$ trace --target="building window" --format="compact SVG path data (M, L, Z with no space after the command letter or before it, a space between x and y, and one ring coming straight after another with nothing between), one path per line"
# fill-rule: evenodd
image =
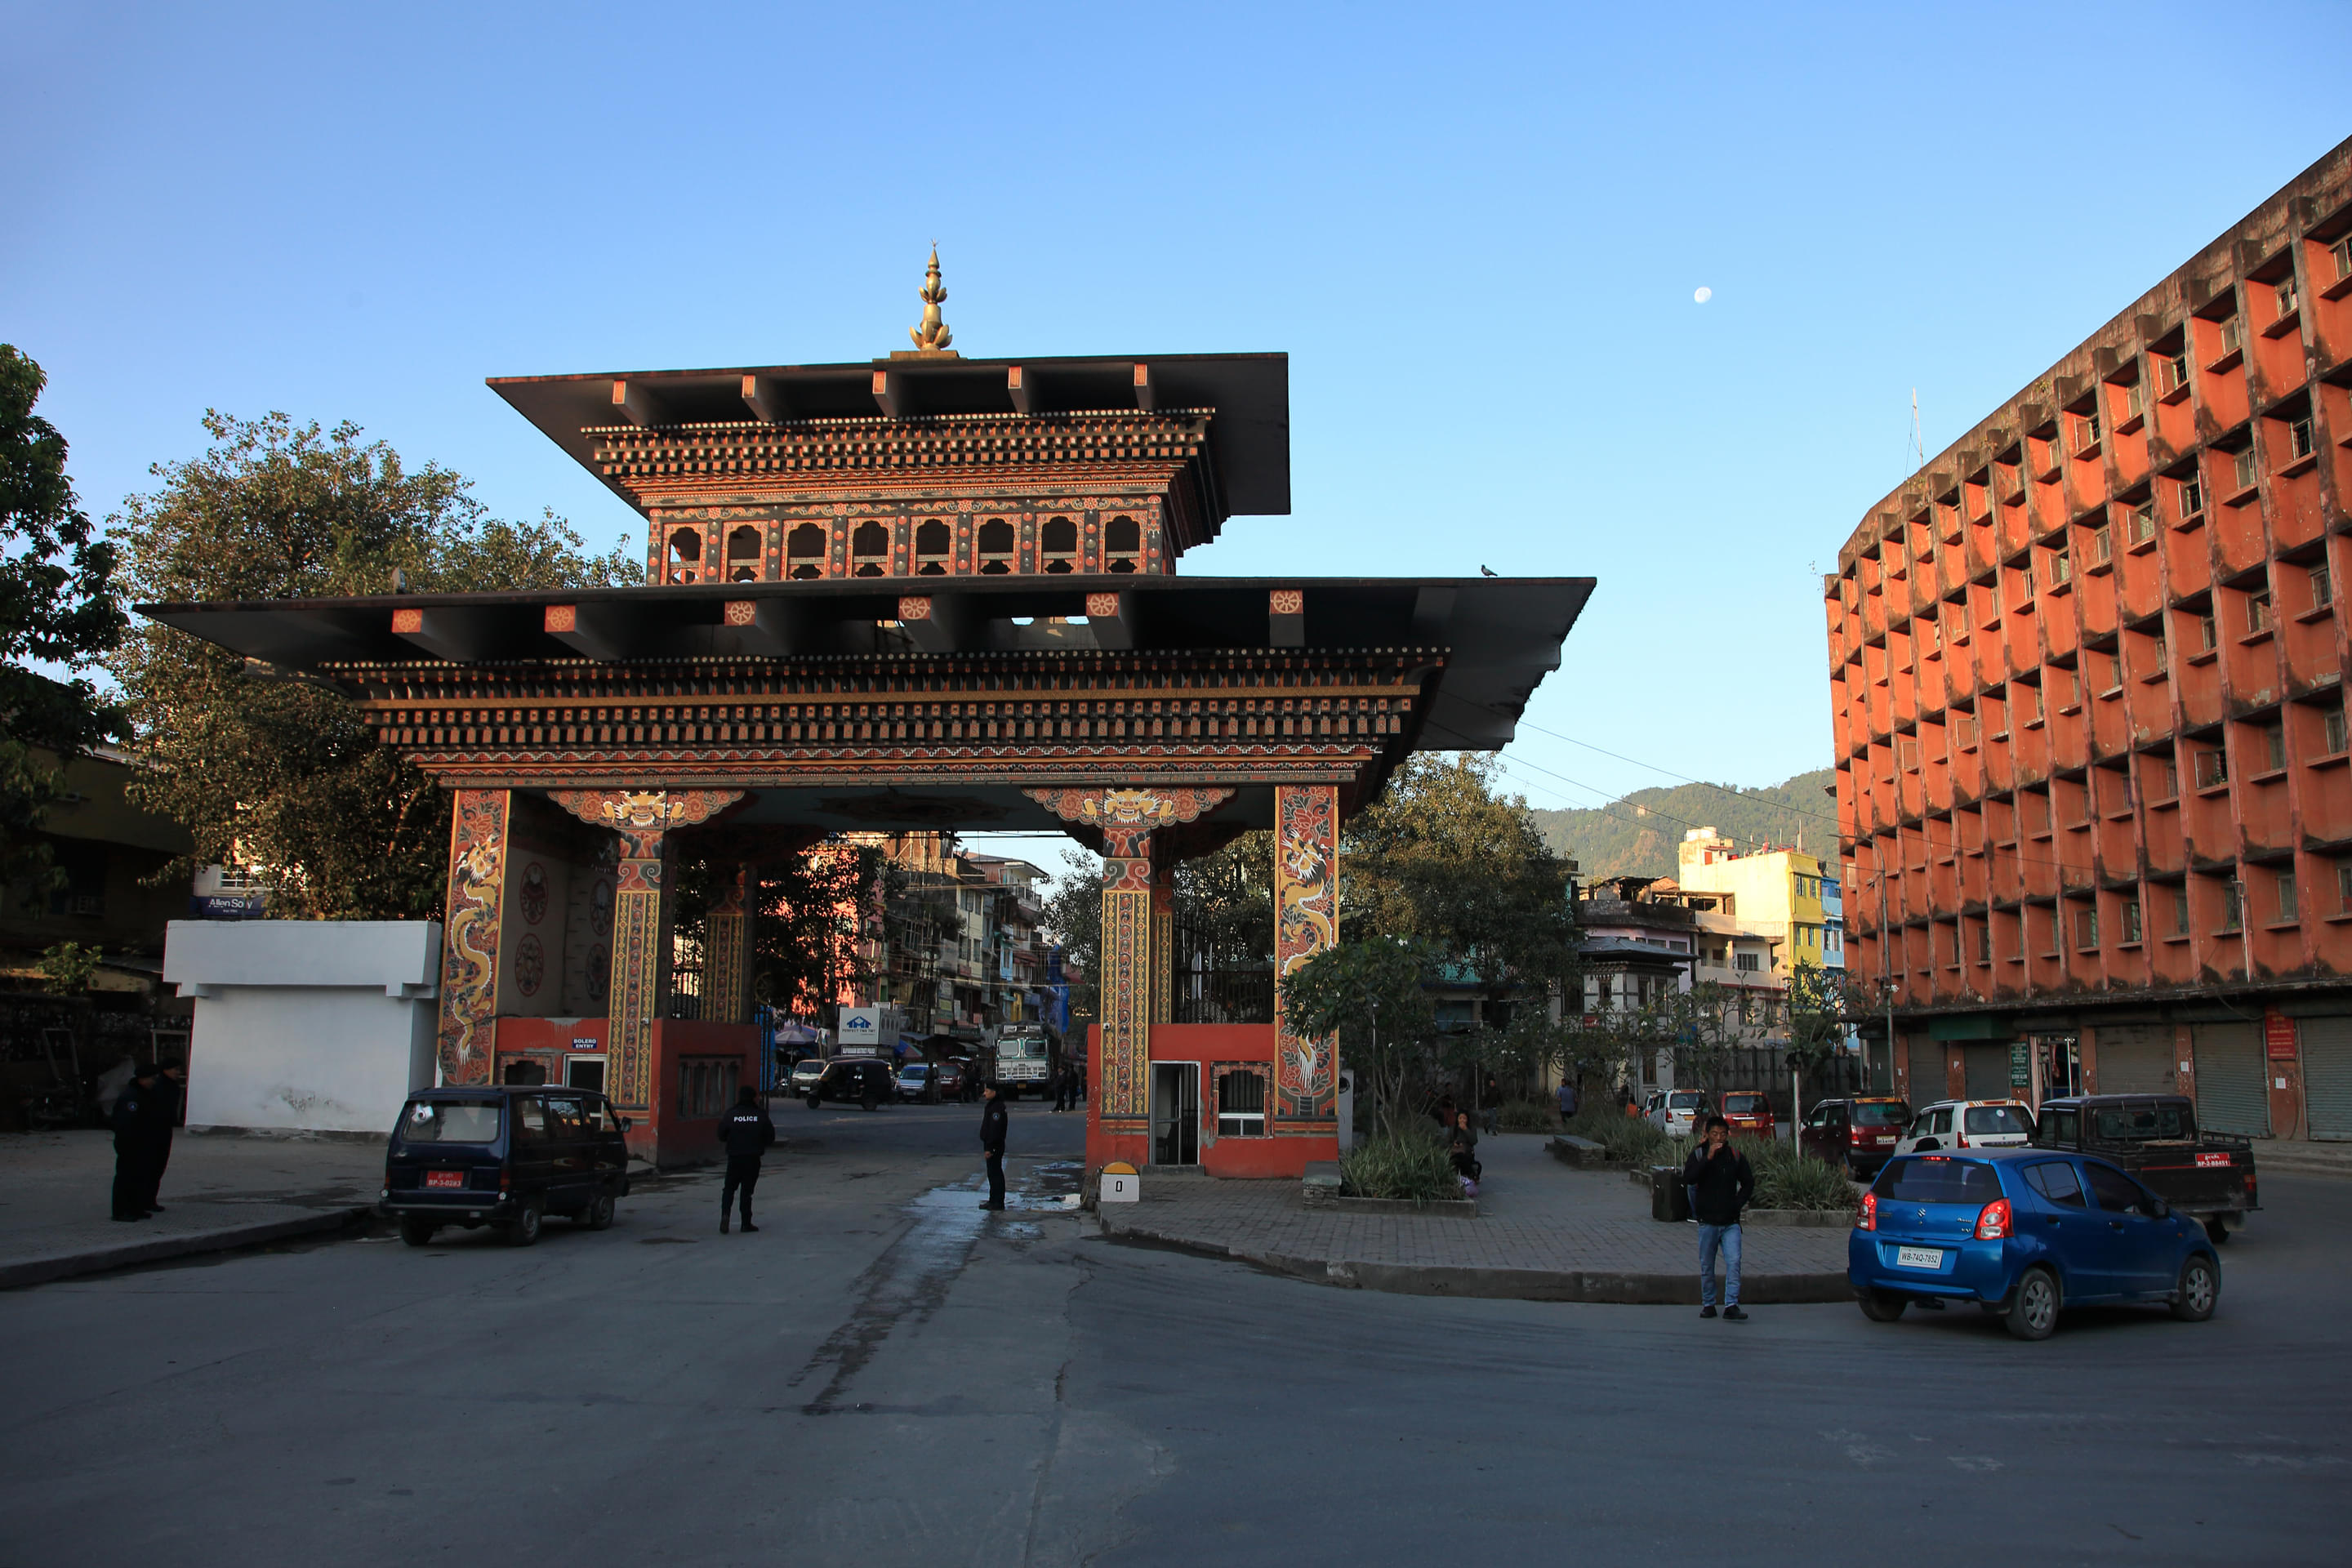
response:
M978 531L979 571L983 574L1008 574L1013 570L1015 540L1013 528L1007 520L992 517L982 523Z
M2308 580L2313 610L2324 609L2330 606L2333 601L2331 568L2324 563L2313 567L2309 572Z
M2216 617L2210 614L2200 616L2196 618L2200 652L2210 652L2218 647L2218 628Z
M860 577L881 576L887 574L888 549L887 531L880 522L869 520L856 527L852 538L853 575Z
M2246 616L2249 637L2271 630L2273 625L2271 590L2265 586L2248 595Z
M756 580L761 574L761 539L760 530L745 524L733 530L729 536L727 550L728 580L737 582Z
M2183 353L2158 356L2157 363L2164 394L2168 395L2185 386L2189 378L2189 362L2187 354Z
M1759 955L1752 952L1741 952L1736 954L1735 966L1737 972L1745 973L1758 973L1759 968Z
M2251 488L2255 484L2258 473L2256 458L2253 447L2250 446L2231 455L2233 479L2236 488L2241 490Z
M2197 517L2201 513L2204 504L2203 488L2200 479L2192 478L2179 481L2177 487L2179 515L2184 521Z
M2289 441L2289 461L2297 461L2312 456L2315 449L2315 441L2312 417L2307 415L2291 422L2288 428Z
M2075 944L2078 951L2094 951L2099 946L2099 931L2097 911L2095 907L2078 910L2075 916Z
M951 536L948 524L941 520L930 519L919 523L914 536L918 575L946 575L950 568L951 551Z
M2241 882L2233 877L2221 883L2222 900L2222 916L2221 935L2241 931L2243 922L2242 890Z
M2243 322L2241 317L2233 315L2220 323L2220 341L2222 357L2239 353L2243 347Z
M2187 937L2190 931L2190 920L2189 902L2185 888L2175 888L2171 894L2173 911L2172 934L2176 937Z
M1217 1131L1219 1137L1254 1137L1265 1135L1266 1077L1257 1068L1220 1068L1215 1077Z
M2147 542L2155 537L2157 526L2155 510L2152 504L2143 503L2134 508L2129 518L2129 539L2134 545Z
M2336 861L2337 884L2340 910L2352 913L2352 860Z
M2347 743L2347 716L2341 707L2332 706L2323 710L2322 720L2323 727L2324 754L2331 756L2345 752Z
M2072 572L2070 553L2063 550L2053 552L2051 558L2051 584L2053 588L2070 583Z
M2101 564L2109 562L2112 556L2110 530L2104 526L2093 530L2089 536L2090 557L2094 564Z
M1105 570L1115 573L1133 573L1139 569L1140 545L1139 525L1133 517L1123 514L1111 518L1104 529Z
M822 577L826 542L824 530L814 523L803 523L793 529L788 538L787 548L788 577L800 580Z
M2352 235L2348 235L2331 245L2330 255L2334 258L2336 280L2340 281L2352 278Z
M2284 731L2283 724L2263 725L2265 751L2266 771L2274 772L2284 770L2287 761Z
M2142 939L2142 921L2140 902L2136 899L2125 899L2119 905L2122 942L2127 945L2137 945Z
M2296 284L2294 277L2290 276L2275 285L2274 297L2277 316L2282 320L2295 313L2299 308Z
M702 534L699 528L678 528L669 537L669 565L667 576L669 582L689 584L698 581L702 551Z
M2278 873L2275 879L2277 897L2277 920L2283 923L2294 922L2298 917L2297 879L2294 870L2285 870Z
M1042 526L1039 538L1039 546L1045 573L1060 574L1076 571L1077 540L1076 523L1067 516L1055 516L1047 519Z
M1977 963L1980 965L1990 965L1992 956L1990 921L1977 924L1975 929Z
M688 1058L679 1062L679 1116L688 1119L709 1118L723 1115L736 1098L740 1061L734 1058Z
M2226 754L2220 746L2198 749L2192 755L2193 777L2196 786L2201 789L2224 784L2228 780Z

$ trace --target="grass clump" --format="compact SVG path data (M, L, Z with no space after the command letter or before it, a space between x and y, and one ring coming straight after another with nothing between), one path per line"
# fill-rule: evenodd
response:
M1673 1139L1643 1119L1625 1116L1615 1105L1601 1105L1582 1110L1566 1126L1566 1132L1601 1144L1612 1161L1638 1165L1679 1163L1685 1152L1684 1141Z
M1433 1136L1413 1129L1373 1136L1340 1154L1342 1194L1352 1196L1420 1202L1462 1198L1462 1188L1445 1148Z
M1505 1102L1499 1109L1497 1126L1502 1132L1538 1133L1552 1131L1559 1124L1556 1108L1536 1100L1520 1100Z
M1735 1145L1748 1158L1757 1181L1752 1207L1830 1212L1853 1210L1858 1203L1844 1170L1802 1153L1792 1142L1738 1139Z

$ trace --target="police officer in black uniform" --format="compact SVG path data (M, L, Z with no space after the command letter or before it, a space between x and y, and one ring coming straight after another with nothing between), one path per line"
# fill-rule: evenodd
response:
M752 1197L761 1172L762 1152L776 1141L775 1128L751 1085L740 1088L738 1102L724 1121L722 1134L728 1157L721 1200L720 1234L729 1233L730 1214L739 1188L740 1192L741 1229L748 1234L758 1229L751 1215Z
M146 1218L160 1175L154 1135L159 1110L169 1102L156 1065L143 1061L116 1099L111 1117L117 1163L112 1191L112 1220L128 1222ZM169 1121L163 1122L168 1139Z
M981 1128L981 1139L985 1155L990 1196L982 1208L1001 1211L1005 1207L1005 1186L1003 1163L1006 1139L1008 1116L996 1082L989 1081L984 1088L985 1105Z

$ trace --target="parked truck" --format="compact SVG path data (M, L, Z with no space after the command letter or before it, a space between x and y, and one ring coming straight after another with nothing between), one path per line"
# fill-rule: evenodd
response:
M2200 1132L2192 1102L2187 1097L2166 1095L2105 1095L2060 1098L2042 1103L2032 1137L2033 1146L2096 1155L2126 1170L2174 1208L2199 1220L2217 1246L2244 1225L2246 1215L2260 1208L2254 1157L2250 1139Z
M1011 1023L997 1028L994 1042L994 1077L1006 1099L1017 1099L1029 1090L1043 1095L1050 1077L1051 1036L1043 1023Z

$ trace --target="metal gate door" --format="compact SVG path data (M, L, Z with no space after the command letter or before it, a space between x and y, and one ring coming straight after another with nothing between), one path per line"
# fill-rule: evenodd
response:
M2315 1140L2352 1140L2352 1016L2317 1016L2298 1019L2309 1137Z
M1915 1109L1948 1098L1945 1044L1915 1037L1908 1041L1909 1103Z
M2206 1131L2242 1136L2265 1137L2270 1133L2269 1100L2260 1026L2252 1022L2192 1026L2199 1122Z
M1972 1100L2007 1100L2011 1095L2009 1048L2006 1043L1969 1043L1963 1050L1966 1098Z
M2174 1031L2170 1025L2150 1026L2111 1026L2099 1027L2095 1040L2096 1091L2101 1094L2175 1092L2179 1085L2173 1062Z

